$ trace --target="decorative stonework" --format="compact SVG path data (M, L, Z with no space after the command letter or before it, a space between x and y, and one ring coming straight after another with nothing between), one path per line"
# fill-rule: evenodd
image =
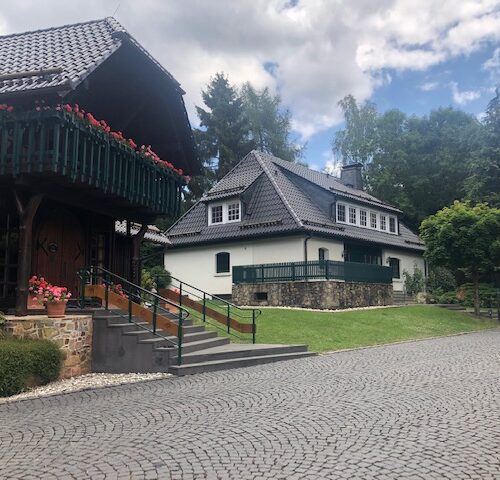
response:
M92 325L92 316L86 315L69 315L64 318L49 318L45 315L29 315L24 317L7 316L5 325L7 334L19 338L30 339L37 338L50 340L57 344L64 353L63 366L61 370L60 378L68 378L89 373L91 372Z
M232 290L232 301L238 305L269 306L284 306L323 309L342 309L356 307L393 305L393 293L392 284L385 284L327 281L310 281L308 282L284 282L249 284L234 284Z

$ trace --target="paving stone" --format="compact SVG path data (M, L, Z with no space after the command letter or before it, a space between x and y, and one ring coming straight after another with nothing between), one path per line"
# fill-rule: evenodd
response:
M112 387L0 405L0 470L2 479L39 478L64 479L218 479L377 479L500 479L500 329L466 335L360 350L233 370Z

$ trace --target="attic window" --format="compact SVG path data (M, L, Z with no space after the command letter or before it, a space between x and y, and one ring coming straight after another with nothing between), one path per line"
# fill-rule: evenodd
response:
M211 224L222 223L223 221L223 206L221 205L211 206Z
M210 225L231 223L240 222L241 220L241 202L235 199L222 203L220 203L209 205L208 216L208 224Z

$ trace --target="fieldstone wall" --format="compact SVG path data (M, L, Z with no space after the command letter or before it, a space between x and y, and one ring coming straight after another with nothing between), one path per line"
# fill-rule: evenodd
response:
M232 288L232 301L238 305L267 306L283 306L322 309L341 309L357 307L393 305L393 291L392 284L383 284L328 281L310 281L308 282L284 282L249 284L234 284Z
M31 339L37 338L50 340L57 344L62 350L64 354L63 366L61 370L60 378L68 378L89 373L91 372L92 326L92 316L86 315L68 315L64 318L49 318L44 315L30 315L23 317L7 316L5 326L7 334L18 338Z

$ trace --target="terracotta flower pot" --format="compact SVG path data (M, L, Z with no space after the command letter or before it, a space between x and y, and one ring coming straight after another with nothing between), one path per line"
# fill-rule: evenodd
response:
M34 294L29 294L28 299L27 306L28 310L34 310L43 308L41 304L39 303L38 302L37 296L33 295Z
M61 318L65 317L65 313L67 302L67 300L63 301L57 302L47 302L46 304L47 314L49 318Z

